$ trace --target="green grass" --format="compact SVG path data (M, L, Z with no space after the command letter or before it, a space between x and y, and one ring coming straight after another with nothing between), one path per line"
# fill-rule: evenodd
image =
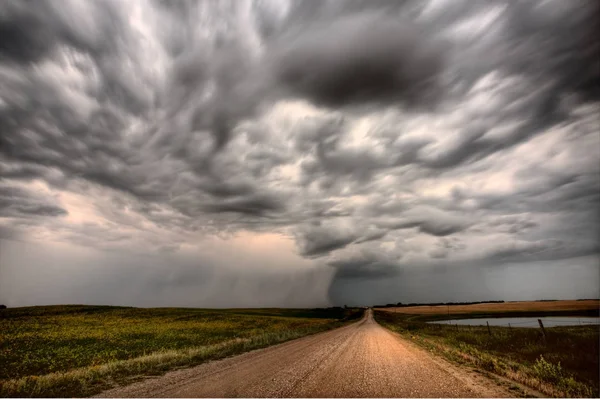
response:
M146 309L117 307L71 305L6 309L0 311L0 396L87 396L142 375L162 373L173 368L195 365L211 359L224 357L337 327L360 316L362 312L356 309L238 309L216 310L173 308Z
M491 337L486 326L464 326L433 324L426 324L427 321L441 318L436 316L413 315L376 311L375 319L384 326L405 336L434 352L441 354L452 360L469 364L494 373L507 377L536 389L549 396L570 397L597 397L599 393L599 326L552 327L546 329L547 339L545 344L542 338L540 328L521 328L491 327ZM461 318L472 318L472 315L462 315Z

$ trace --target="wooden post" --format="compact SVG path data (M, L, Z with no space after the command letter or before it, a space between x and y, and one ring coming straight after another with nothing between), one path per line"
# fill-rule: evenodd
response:
M490 322L486 321L488 332L490 336L492 335L491 330L489 324L489 323Z
M509 323L508 322L509 329L512 330L511 324Z
M546 343L546 334L544 326L541 319L538 319L538 322L542 331L543 338L544 342L545 345Z

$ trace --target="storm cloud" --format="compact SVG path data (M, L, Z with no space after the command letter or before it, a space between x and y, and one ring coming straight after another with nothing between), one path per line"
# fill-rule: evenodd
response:
M598 30L599 6L595 0L507 1L250 1L24 1L8 0L0 3L0 235L3 251L0 301L11 305L80 301L90 292L88 303L118 300L125 304L203 306L297 306L399 302L598 296L600 283L600 126L600 46ZM33 302L19 293L40 275L49 276L46 287ZM516 290L521 279L538 279L525 297ZM566 288L563 278L550 279L543 267L577 279ZM37 245L35 253L20 256L22 245ZM60 256L60 264L46 265L45 258ZM128 285L136 288L129 295L119 294ZM498 297L503 284L509 295Z
M32 190L28 190L17 186L0 186L0 213L3 217L54 216L66 215L67 211L53 202L51 198L45 198L43 194L39 194Z
M429 42L409 21L389 17L379 12L354 14L320 22L314 22L315 26L304 27L305 31L288 39L284 36L280 39L283 43L275 51L274 69L276 80L293 94L319 105L335 108L356 104L389 105L413 105L435 100L432 92L442 68L442 55L441 46Z

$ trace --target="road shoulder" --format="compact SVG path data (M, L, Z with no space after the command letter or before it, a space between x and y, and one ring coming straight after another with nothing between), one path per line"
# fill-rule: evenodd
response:
M482 370L462 364L453 362L439 355L435 354L431 351L396 332L390 330L382 326L386 331L397 339L410 351L425 357L457 379L461 381L483 397L545 397L545 395L531 388L501 376Z

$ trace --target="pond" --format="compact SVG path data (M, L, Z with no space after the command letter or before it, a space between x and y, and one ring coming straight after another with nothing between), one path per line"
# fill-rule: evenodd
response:
M600 324L600 317L504 317L500 318L484 318L464 319L448 320L429 322L427 323L434 324L469 325L470 326L485 326L488 321L490 326L501 326L508 327L509 325L513 327L528 328L539 328L538 319L541 319L545 327L567 326L586 325L596 325Z

